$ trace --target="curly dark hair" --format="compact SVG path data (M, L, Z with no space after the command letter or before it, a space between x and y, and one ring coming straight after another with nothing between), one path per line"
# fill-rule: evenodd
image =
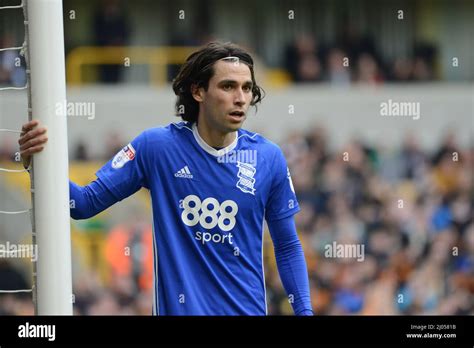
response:
M224 43L218 42L211 42L204 47L190 55L182 66L177 76L173 81L172 87L177 97L175 105L176 115L181 117L184 121L195 122L197 121L199 110L199 104L192 95L191 89L194 84L198 88L202 87L207 91L209 81L214 74L214 63L219 60L226 57L238 57L239 61L245 64L249 67L253 84L252 91L252 100L250 105L254 106L262 100L264 96L264 92L262 88L258 86L255 80L252 57L245 50L234 44L229 42Z

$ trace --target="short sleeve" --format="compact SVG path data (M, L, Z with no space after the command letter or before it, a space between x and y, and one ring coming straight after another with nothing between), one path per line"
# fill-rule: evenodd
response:
M147 143L146 132L143 132L130 143L122 148L119 152L96 173L96 176L100 178L111 192L121 200L131 195L137 191L142 187L149 188L147 179L146 160Z
M274 170L272 177L272 182L270 191L266 206L265 217L267 221L277 220L282 219L295 214L300 210L297 200L291 177L290 172L283 154L280 148L277 148L272 165L272 169Z

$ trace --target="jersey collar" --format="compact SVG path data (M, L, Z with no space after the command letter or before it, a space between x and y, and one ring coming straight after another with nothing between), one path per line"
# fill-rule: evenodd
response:
M226 154L231 151L237 146L238 140L238 132L236 132L236 137L234 141L229 145L226 147L219 150L217 150L209 145L203 140L199 134L196 123L193 123L192 128L193 134L196 141L201 148L208 153L216 157L220 157Z

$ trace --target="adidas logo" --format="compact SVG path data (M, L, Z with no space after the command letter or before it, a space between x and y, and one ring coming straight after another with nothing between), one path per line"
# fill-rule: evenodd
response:
M185 178L192 179L193 177L193 176L190 171L188 167L189 166L186 166L184 167L174 174L175 177L180 178Z

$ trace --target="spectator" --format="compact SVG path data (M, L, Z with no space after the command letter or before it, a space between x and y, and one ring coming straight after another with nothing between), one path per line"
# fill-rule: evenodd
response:
M345 52L336 48L330 49L327 59L327 80L332 84L338 86L346 86L350 85L351 81L350 64L350 60ZM344 65L344 59L347 58L347 65Z
M359 57L357 61L357 67L355 75L355 81L360 83L373 85L377 85L383 83L383 77L377 62L376 61L373 56L368 53L362 53Z
M88 148L86 144L83 140L80 140L76 145L76 146L73 153L73 159L77 161L86 161L90 160L90 157L88 152Z
M96 14L94 20L94 26L95 44L99 46L126 46L128 43L130 35L130 30L127 16L121 5L122 5L120 0L102 0L101 5ZM101 65L99 68L100 81L104 83L115 83L120 82L121 78L122 68L120 65Z
M24 58L20 56L20 50L8 50L6 51L0 52L0 85L6 85L12 87L21 87L25 86L26 82L25 65L26 67ZM15 43L14 36L10 33L6 33L0 40L0 48L17 47L21 45Z
M322 67L318 55L316 41L310 34L302 34L296 38L295 42L287 47L285 55L285 66L295 82L312 82L321 81L323 76L322 73Z

